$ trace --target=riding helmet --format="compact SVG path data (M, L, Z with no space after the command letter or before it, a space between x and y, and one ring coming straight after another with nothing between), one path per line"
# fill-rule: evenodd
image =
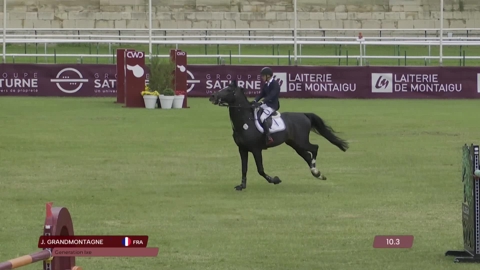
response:
M264 67L261 71L261 75L272 76L273 76L273 70L272 72L271 68L267 67Z

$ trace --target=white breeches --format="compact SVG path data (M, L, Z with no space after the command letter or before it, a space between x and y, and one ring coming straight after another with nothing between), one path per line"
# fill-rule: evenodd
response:
M263 123L267 117L268 118L274 111L274 110L266 105L267 104L262 104L261 107L263 110L263 111L260 117L260 122Z

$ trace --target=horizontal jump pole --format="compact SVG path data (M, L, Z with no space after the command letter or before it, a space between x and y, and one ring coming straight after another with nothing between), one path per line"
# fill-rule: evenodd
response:
M38 252L23 256L15 258L5 262L0 263L0 270L7 270L14 269L31 264L37 262L50 259L52 257L51 255L51 251L49 250L43 250Z

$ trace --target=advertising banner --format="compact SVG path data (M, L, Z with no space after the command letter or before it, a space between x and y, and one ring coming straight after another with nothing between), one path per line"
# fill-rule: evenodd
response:
M480 68L472 67L338 67L312 66L273 66L274 76L281 86L281 96L287 98L395 98L409 99L436 98L456 99L465 98L480 98ZM116 65L90 64L0 64L0 96L47 96L100 97L116 97ZM239 86L244 87L248 96L256 96L260 91L263 85L259 74L262 66L227 66L205 65L189 65L186 70L187 76L187 93L189 97L208 97L214 92L226 87L231 80L236 80Z

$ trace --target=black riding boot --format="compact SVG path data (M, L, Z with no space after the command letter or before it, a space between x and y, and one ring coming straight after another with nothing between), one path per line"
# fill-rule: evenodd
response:
M270 135L269 126L268 128L267 120L265 120L262 124L262 128L263 126L266 142L267 145L273 143L273 140L271 136Z

